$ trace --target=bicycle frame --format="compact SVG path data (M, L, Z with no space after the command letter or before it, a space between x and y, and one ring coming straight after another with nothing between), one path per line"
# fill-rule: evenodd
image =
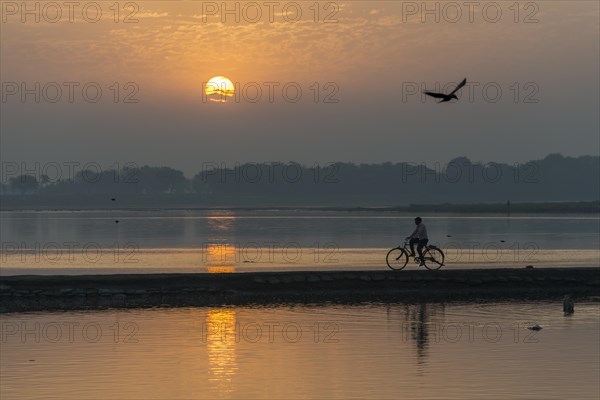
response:
M421 255L410 255L409 248L410 245L409 240L405 240L403 245L395 247L389 251L386 257L386 262L389 268L393 270L400 270L405 267L410 259L413 259L415 263L419 263L419 266L423 265L428 269L432 269L436 270L444 265L444 256L443 251L436 246L427 244L423 245L422 254L423 259L421 259ZM393 251L400 251L400 255L394 255L391 261L389 258ZM406 257L404 262L401 262L397 265L395 264L402 256ZM438 266L436 267L428 264L428 262L433 262ZM433 255L437 252L442 257L440 258Z

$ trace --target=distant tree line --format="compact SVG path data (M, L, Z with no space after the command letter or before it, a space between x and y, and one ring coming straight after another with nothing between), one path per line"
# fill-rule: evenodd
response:
M456 158L446 164L385 163L377 164L332 163L324 165L304 166L294 163L248 163L229 167L207 164L190 179L185 177L183 172L169 167L129 167L98 172L90 170L79 171L70 179L51 180L47 175L36 176L25 174L11 177L0 185L2 195L47 195L60 194L87 195L152 194L195 195L207 198L214 196L294 197L305 198L321 196L347 198L374 197L404 203L480 202L505 200L528 201L599 200L600 156L565 157L559 154L552 154L543 159L521 164L486 163L474 162L464 157Z
M60 179L53 181L46 175L41 175L39 179L32 175L25 174L9 178L8 182L2 184L2 194L117 194L184 193L189 192L190 180L185 177L183 172L169 167L156 167L144 166L140 168L126 167L120 170L114 169L99 172L94 170L84 170L76 172L72 179Z

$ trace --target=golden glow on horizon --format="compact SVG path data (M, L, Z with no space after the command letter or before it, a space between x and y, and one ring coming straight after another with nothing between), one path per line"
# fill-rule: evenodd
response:
M208 81L205 86L205 93L207 97L210 101L219 102L226 102L228 98L234 95L235 91L235 87L233 83L227 78L223 76L215 76Z

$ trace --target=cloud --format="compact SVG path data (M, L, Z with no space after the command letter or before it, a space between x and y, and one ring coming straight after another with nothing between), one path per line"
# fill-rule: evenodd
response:
M165 12L143 12L141 13L137 13L132 15L132 18L139 19L139 20L153 18L162 18L169 17L169 13Z

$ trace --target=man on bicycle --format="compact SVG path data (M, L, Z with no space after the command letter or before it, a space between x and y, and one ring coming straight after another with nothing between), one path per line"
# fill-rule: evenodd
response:
M414 219L416 227L412 234L405 239L410 241L409 242L411 253L411 257L415 257L414 245L417 244L417 251L419 255L420 267L425 265L423 253L422 251L423 247L427 245L428 241L428 237L426 228L419 216Z

